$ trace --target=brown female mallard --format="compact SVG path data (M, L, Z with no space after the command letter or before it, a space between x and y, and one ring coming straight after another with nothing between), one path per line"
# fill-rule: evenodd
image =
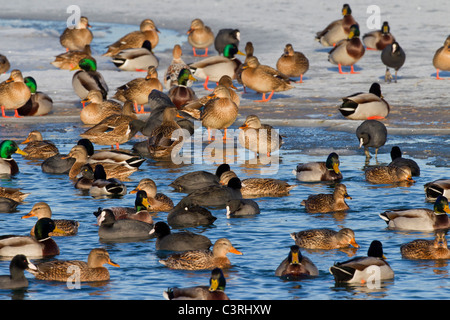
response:
M151 211L167 212L171 210L174 206L173 201L169 197L162 193L157 193L157 188L156 184L152 179L148 178L144 178L139 181L138 185L134 189L130 191L130 194L136 193L141 190L145 191L147 195L149 205L148 210Z
M43 140L43 137L40 131L36 130L32 130L28 135L26 139L20 144L27 144L27 146L22 150L28 154L24 158L31 159L45 159L49 157L53 156L59 153L58 149L53 142L47 140Z
M351 199L347 192L347 189L345 185L340 183L337 183L332 194L324 194L310 195L307 199L302 201L301 205L305 206L306 212L311 213L323 213L341 211L349 210L349 206L346 204L345 199Z
M388 44L392 44L395 40L395 37L390 33L390 29L389 25L387 21L385 21L382 26L380 30L375 30L367 33L363 35L362 39L364 44L368 50L383 50Z
M443 46L436 50L435 54L434 54L432 62L433 62L433 65L436 69L436 79L440 80L445 79L440 77L439 76L439 70L448 71L450 71L450 36L448 36L445 41Z
M60 36L60 43L67 51L71 50L72 51L83 50L87 44L89 46L93 39L93 34L88 28L92 27L89 23L88 18L84 16L81 16L76 26L72 28L66 28Z
M121 50L131 48L141 48L145 40L147 40L151 43L151 47L155 48L159 42L159 30L151 19L146 19L141 22L140 26L140 30L129 33L118 40L112 44L108 46L108 51L102 55L105 56L113 56L119 53Z
M238 106L232 100L228 88L224 86L220 85L214 89L214 94L205 106L201 113L200 121L202 121L202 125L208 129L208 139L210 139L210 129L215 129L219 130L224 129L224 134L223 139L226 139L227 128L232 125L235 121L237 117L238 113Z
M354 64L360 60L365 53L365 49L359 37L360 33L358 25L352 25L347 39L342 40L338 42L334 48L329 52L328 61L334 64L338 65L340 75L341 74L345 74L347 73L342 71L342 66L351 66L350 74L359 73L354 71Z
M162 91L163 89L162 85L158 78L158 74L156 69L154 66L150 66L147 71L147 74L145 78L136 78L117 88L117 90L113 98L123 102L129 100L133 102L135 107L136 113L144 113L144 104L148 104L148 97L152 90ZM141 109L139 112L136 106L141 105Z
M3 74L7 72L10 68L10 63L6 56L2 54L0 54L0 74Z
M209 281L210 285L208 286L199 286L182 288L176 287L172 287L167 290L163 292L163 296L168 300L229 300L229 298L225 292L226 280L221 269L219 268L212 269L211 276Z
M38 270L32 272L38 280L58 281L65 282L69 281L70 277L73 276L73 272L76 270L78 278L76 279L82 282L105 281L110 279L109 271L102 265L107 264L117 267L119 267L119 265L111 260L108 252L102 248L95 248L90 251L87 262L78 260L57 260L41 262L37 264Z
M374 166L376 167L371 167L365 170L365 177L366 181L376 184L389 184L403 182L413 183L415 182L412 177L411 169L407 166L403 166L399 167L395 166Z
M355 240L355 234L353 230L348 228L343 228L338 231L333 230L328 228L318 228L314 229L309 229L291 233L290 235L297 245L303 248L312 249L331 249L344 248L350 245L356 248L360 247Z
M58 229L63 231L63 233L59 232L50 232L49 235L52 236L69 236L77 234L79 225L79 221L64 219L52 219ZM30 212L22 217L22 219L33 217L37 217L38 219L47 218L52 218L52 211L49 205L45 202L39 202L34 204ZM35 234L35 227L33 227L30 233L33 237Z
M211 31L210 27L206 26L202 20L197 18L197 19L192 20L190 28L187 32L188 36L188 42L192 47L194 56L206 57L208 54L208 47L212 45L214 42L215 37L213 32ZM204 55L199 55L196 53L196 49L204 49L205 51Z
M91 48L90 45L86 45L83 49L79 50L69 51L63 53L56 56L54 61L50 63L56 67L63 70L71 70L75 68L79 63L82 59L87 58L93 60L95 63L96 61L92 56Z
M239 127L240 130L238 139L241 146L260 155L266 153L268 157L273 152L279 149L283 142L280 134L271 126L267 124L262 124L258 116L254 115L248 115L243 125Z
M408 259L433 259L431 260L440 259L450 259L450 249L448 248L446 236L445 231L440 230L435 233L435 239L431 240L423 239L417 239L407 243L401 245L400 250L402 257Z
M350 31L351 26L357 24L357 23L352 14L352 10L348 4L344 4L341 13L342 11L343 18L332 22L324 29L321 31L316 33L315 39L320 42L324 46L333 46L337 44L341 40L347 38Z
M244 86L263 94L262 99L256 102L262 102L269 101L272 97L274 92L286 91L293 88L288 77L270 66L265 65L261 65L256 57L252 55L242 66L243 70L241 74L241 79ZM270 93L269 97L265 97L265 93Z
M11 70L10 77L5 81L0 84L0 104L2 111L2 116L7 118L5 110L14 110L15 114L14 117L20 117L17 109L21 107L29 100L31 96L31 92L29 88L25 83L21 71L17 69Z
M212 250L192 250L177 254L170 255L167 259L158 261L162 264L172 269L196 270L213 269L217 267L222 268L222 269L231 267L231 263L226 255L230 252L235 254L242 255L242 252L235 249L229 240L225 238L220 238L215 242Z
M309 61L305 55L302 52L294 51L292 44L286 44L284 52L281 56L277 61L276 67L278 71L289 77L298 77L301 79L297 82L302 84L303 80L303 75L308 71L309 67Z
M6 198L11 199L19 203L24 201L31 193L25 193L23 192L18 188L0 187L0 198Z
M122 111L122 106L118 103L112 100L103 100L102 93L98 90L90 90L86 98L81 101L83 104L88 103L80 112L80 118L83 123L90 125L94 125L99 123L106 118L114 114L120 114Z

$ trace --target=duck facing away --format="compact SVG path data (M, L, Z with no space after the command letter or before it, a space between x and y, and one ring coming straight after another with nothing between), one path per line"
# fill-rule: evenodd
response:
M384 258L382 245L380 241L374 240L370 245L367 256L356 257L346 261L335 263L329 270L334 277L336 283L357 283L367 285L369 281L373 281L373 267L377 267L378 273L377 281L388 280L394 278L394 272L387 261Z
M60 231L56 232L50 232L48 236L69 236L78 234L79 223L78 221L67 219L52 219L56 227ZM22 219L33 217L37 217L38 219L47 218L52 218L52 211L49 205L45 202L39 202L34 204L30 212L22 217ZM35 227L34 225L30 233L33 236L35 236Z
M345 201L345 199L353 199L348 195L347 190L345 184L337 183L332 194L324 194L310 195L307 199L302 201L301 205L305 206L306 212L311 213L323 213L340 211L344 211L349 209L349 207Z
M298 164L296 168L293 172L296 176L297 180L307 182L330 181L342 180L342 174L339 168L340 162L339 157L336 152L331 152L328 156L325 162L310 162L302 164Z
M231 263L226 255L230 252L239 255L243 253L234 248L229 239L221 238L215 242L212 250L193 250L172 254L166 260L160 260L159 262L171 269L196 270L201 270L219 268L223 269L231 267Z
M176 191L181 192L189 193L195 190L214 185L220 185L220 178L223 173L230 170L229 164L223 163L216 168L215 174L210 172L201 170L187 173L180 176L170 183L169 186L173 187Z
M117 267L121 267L118 264L112 261L108 252L102 248L96 248L91 250L88 256L87 262L79 260L57 260L42 262L37 265L38 270L32 272L38 280L56 281L63 282L67 282L74 275L70 271L74 272L76 269L78 277L77 280L84 282L106 281L110 279L109 270L102 265L107 264Z
M226 280L223 274L223 272L220 268L216 268L212 270L210 280L209 279L210 286L199 286L182 288L176 287L172 287L163 293L164 298L168 300L229 300L229 298L224 291L226 286Z
M443 45L443 46L436 50L435 54L434 54L432 62L434 67L436 68L436 79L441 80L446 78L442 78L438 75L440 70L445 71L450 71L450 34L446 39Z
M24 271L26 270L32 273L32 271L36 271L37 267L32 263L29 260L26 256L22 254L18 254L12 258L9 268L10 275L0 275L0 289L13 289L26 288L29 284L28 280L25 276Z
M299 246L293 245L290 249L288 256L282 261L275 271L275 275L284 279L289 280L300 280L300 279L319 275L319 271L313 262L308 258L302 255Z
M301 79L297 82L302 84L303 80L303 75L308 71L309 67L309 61L305 55L302 52L294 51L292 44L286 44L283 55L277 60L276 66L277 70L289 77L298 77Z
M395 166L399 167L404 166L408 166L411 170L412 177L413 176L420 176L420 168L417 163L417 162L412 159L405 158L402 156L402 152L398 146L393 146L390 153L391 157L391 162L388 164L391 166Z
M440 229L448 229L450 226L450 220L448 214L450 211L447 198L443 196L439 196L436 200L434 204L433 210L425 208L407 209L395 209L386 211L378 215L387 223L389 229L402 230L429 231L432 231Z
M342 115L347 118L353 120L363 120L382 119L387 117L390 111L390 106L383 97L381 91L381 86L377 83L373 83L370 88L368 93L359 92L346 97L342 98L343 102L339 109Z
M169 212L167 216L167 223L173 228L183 228L201 226L207 226L213 224L217 217L213 216L209 210L201 206L195 205L188 205L183 207L181 206L176 206L171 210Z
M309 229L296 232L290 234L291 237L299 247L310 249L330 249L345 248L349 246L352 246L359 249L359 245L356 242L355 238L355 234L353 230L349 228L343 228L338 231L333 230L328 228L317 228L315 229Z
M444 230L438 230L435 235L435 239L431 240L423 239L417 239L407 243L401 245L400 250L402 257L406 259L420 259L424 260L433 259L450 259L450 250L448 247L446 238Z

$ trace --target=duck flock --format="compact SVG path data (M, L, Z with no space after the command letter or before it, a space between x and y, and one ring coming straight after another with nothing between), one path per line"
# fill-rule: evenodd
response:
M273 67L260 63L250 41L241 52L240 32L237 28L222 29L215 33L199 18L192 20L185 36L197 61L188 64L183 61L181 44L173 44L173 59L167 69L162 70L154 50L159 41L160 32L151 18L142 20L139 30L120 36L103 53L120 71L142 71L145 76L133 79L111 91L90 49L94 37L87 17L81 17L76 28L68 28L59 36L63 52L51 64L58 69L73 70L72 86L81 103L80 122L88 128L77 136L68 154L61 154L54 143L45 139L45 133L33 129L25 141L3 140L0 145L0 174L7 179L20 179L20 169L13 157L20 156L40 162L42 172L68 176L74 187L94 197L120 198L132 193L136 195L134 207L117 206L100 208L91 215L100 240L121 242L154 239L155 249L171 252L158 262L169 269L190 270L212 270L204 286L188 287L168 285L169 289L160 293L167 299L190 299L219 300L230 299L225 292L226 281L224 270L234 267L226 255L230 253L241 255L246 253L236 248L231 236L211 241L206 235L178 229L212 225L218 219L210 210L225 209L227 218L254 216L263 210L256 199L263 197L274 197L275 201L282 201L296 185L274 178L240 178L226 162L218 164L215 172L197 171L166 178L172 190L185 195L175 204L169 195L157 192L158 186L151 178L142 179L133 190L127 190L126 184L145 161L171 161L181 150L187 136L193 134L198 124L207 130L208 142L227 142L227 129L236 123L241 100L236 87L261 93L260 104L276 99L276 93L293 89L309 70L309 59L289 43ZM11 260L11 274L0 276L0 289L22 288L29 286L24 269L41 281L68 281L75 269L81 282L109 281L111 276L104 264L119 267L104 248L93 248L89 255L78 260L64 260L64 252L60 252L57 242L65 236L77 236L80 223L71 217L53 220L51 207L45 202L38 202L21 218L38 217L30 235L0 235L0 257ZM338 66L339 73L356 73L354 66L368 50L379 51L381 61L386 67L385 82L396 82L407 55L390 31L389 22L384 22L380 29L362 35L349 5L343 4L341 18L332 22L316 34L316 39L323 47L329 47L328 62ZM389 210L378 215L391 230L435 232L434 239L419 239L403 244L399 250L404 259L450 259L445 233L450 227L448 197L450 193L450 180L440 179L424 184L426 200L434 203L434 210L422 208ZM303 249L331 250L351 247L358 248L357 235L352 229L309 228L291 234L292 246L273 274L289 282L319 276L319 271L313 260L302 254ZM349 121L360 120L354 134L368 161L387 142L388 134L384 121L392 108L383 97L379 83L373 83L367 92L359 92L343 98L338 110ZM323 161L300 163L291 172L299 183L326 183L335 189L331 194L313 194L299 201L307 213L330 213L350 210L345 200L351 198L347 191L338 153L333 151ZM46 93L38 91L35 78L23 76L19 69L10 69L16 63L1 55L1 73L9 73L8 79L0 84L0 102L3 117L33 117L51 114L54 102ZM384 257L382 243L374 238L366 253L329 265L329 271L337 283L354 283L365 285L374 279L382 281L394 278L395 272ZM255 114L250 114L239 128L238 145L259 158L279 157L287 138ZM406 185L414 183L413 177L425 174L414 160L403 157L399 146L393 146L389 165L368 166L364 173L365 181L375 184ZM0 212L14 212L30 193L14 188L0 187ZM450 36L436 52L432 62L437 71L450 71ZM131 151L120 148L138 135L143 135L145 140L134 144ZM193 90L197 80L209 94L201 96ZM158 216L158 212L168 213L164 222Z

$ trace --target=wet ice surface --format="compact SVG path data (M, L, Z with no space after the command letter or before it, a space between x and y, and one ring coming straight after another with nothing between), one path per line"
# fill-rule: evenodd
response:
M362 73L353 77L336 75L335 69L326 62L326 50L314 45L305 45L305 50L313 65L303 84L289 92L277 94L271 103L261 105L252 102L258 95L250 93L242 96L239 119L232 128L236 129L248 114L256 113L279 129L286 142L279 153L279 164L270 176L298 185L287 198L257 198L262 214L251 218L226 219L224 210L212 210L217 219L213 226L188 229L206 235L214 242L217 238L228 237L244 256L228 255L234 267L226 272L227 292L232 299L292 300L297 299L448 299L448 261L409 261L401 258L399 248L402 243L418 238L433 238L431 233L389 231L377 214L387 209L424 207L431 208L432 204L425 202L423 183L450 176L449 162L448 89L445 81L437 82L432 79L433 70L412 59L410 66L400 73L399 84L382 85L386 98L395 106L386 122L389 134L387 144L380 149L378 164L390 163L389 150L394 145L400 146L405 155L417 161L423 173L410 187L370 184L364 181L363 170L366 166L363 150L359 149L354 131L359 122L347 121L336 112L341 96L368 89L371 81L380 81L385 69L374 63L378 60L375 52L369 52L360 64ZM81 288L70 290L65 283L49 283L35 280L29 273L30 285L28 289L15 292L0 291L0 300L16 298L34 300L57 299L162 299L162 292L171 286L190 286L207 284L209 271L191 271L169 270L158 262L162 254L155 251L154 240L129 243L103 243L99 241L93 213L100 207L134 205L134 196L129 194L119 199L95 199L76 190L66 176L41 173L40 162L27 161L15 154L21 170L19 175L10 179L1 179L1 186L20 188L31 194L15 213L0 215L0 233L27 234L36 220L20 219L36 202L45 201L50 204L55 218L70 218L80 221L81 227L78 236L56 239L61 251L59 259L86 259L91 248L105 247L120 268L110 267L111 281L100 284L82 284ZM45 139L54 141L61 153L67 153L79 138L79 133L86 129L79 120L80 104L70 85L72 73L53 68L50 64L52 57L62 52L57 39L64 26L62 21L18 20L0 20L0 44L12 58L13 66L36 78L40 89L49 93L55 100L55 112L46 117L27 119L0 119L0 134L2 138L23 141L31 129L42 130ZM293 242L288 233L316 227L348 227L355 230L357 242L362 246L355 254L365 255L371 241L375 239L382 241L388 260L395 272L395 280L383 283L377 290L364 287L336 286L328 269L334 262L349 259L349 254L339 251L303 251L318 267L320 274L317 278L296 282L285 282L274 276L275 269L286 256ZM322 183L299 183L291 173L298 163L310 161L323 161L332 150L340 155L343 181L353 199L347 201L351 210L338 214L307 214L299 203L310 194L332 193L332 186ZM158 187L158 191L167 194L177 203L184 195L172 191L168 184L183 173L198 170L215 171L216 165L205 162L175 166L165 162L158 162L148 159L126 184L132 190L143 177L153 178ZM92 22L95 40L93 48L96 58L105 51L105 46L116 40L116 36L137 29L135 24L120 25ZM182 42L187 61L193 61L182 33L161 28L161 43L155 51L161 60L161 71L169 64L173 43ZM134 72L119 72L108 59L99 57L99 68L114 88L142 74ZM240 178L259 177L262 167L238 162L232 156L230 165ZM267 61L281 54L281 49L257 47L262 58ZM145 137L138 136L121 147L127 150ZM0 261L0 274L8 273L9 261ZM194 87L200 95L207 94L197 82ZM155 220L165 220L167 213L159 213ZM400 35L405 36L406 30L398 29ZM367 165L376 165L373 157ZM431 87L436 94L427 93ZM427 47L426 55L433 51Z

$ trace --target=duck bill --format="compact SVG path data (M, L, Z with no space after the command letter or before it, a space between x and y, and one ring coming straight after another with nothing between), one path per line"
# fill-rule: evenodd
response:
M445 211L443 212L450 213L450 209L449 205L445 205L443 209Z
M245 129L249 127L247 123L244 123L244 125L240 126L239 129Z
M230 250L230 252L238 255L242 255L244 254L236 249L237 248L232 247Z
M113 261L110 260L107 262L110 266L111 265L115 267L119 267L121 266Z
M361 247L356 243L355 238L352 238L350 242L350 246L351 245L356 248L357 248Z
M23 219L25 219L35 216L34 212L32 211L30 211L30 212L26 214L21 217Z
M86 103L90 102L90 100L88 99L85 99L81 100L81 103L85 104Z
M238 50L237 54L241 55L246 56L246 54L242 52L239 50Z
M61 234L65 234L67 233L63 230L57 227L55 227L55 229L51 232Z
M26 156L29 154L24 151L20 149L17 149L15 152L15 153L20 154L24 156Z
M148 198L143 198L142 201L142 205L144 205L148 210L151 206L149 202L148 203Z
M347 199L351 200L353 198L347 194L346 193L344 197Z
M176 117L179 118L184 119L184 117L179 114L176 114Z
M80 69L80 68L78 65L74 67L69 70L72 71Z
M26 144L30 142L31 141L27 138L25 141L21 142L21 144Z
M128 193L132 194L136 193L140 190L137 188L136 188L132 190Z
M299 258L299 256L298 252L294 252L296 253L292 253L292 257L291 260L292 258L291 264L298 264L300 263Z
M5 82L7 83L14 82L14 79L11 77L9 77Z
M188 35L193 32L193 29L189 29L186 34L188 34Z
M415 183L415 180L412 179L412 177L408 177L407 180L408 182Z
M196 78L191 75L189 75L188 79L194 81L198 81Z
M333 163L333 169L336 174L339 174L340 172L339 168L339 164L335 163L334 165Z
M217 290L219 286L219 282L218 279L211 279L211 283L209 289L210 292L215 291Z

